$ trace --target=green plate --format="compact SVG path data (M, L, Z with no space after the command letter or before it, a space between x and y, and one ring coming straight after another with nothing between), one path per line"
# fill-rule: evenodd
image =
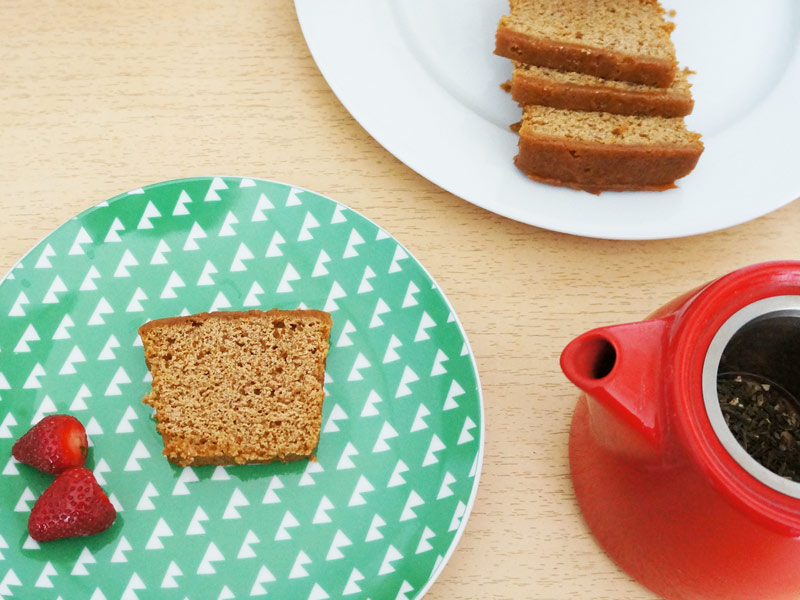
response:
M266 596L283 599L409 599L422 597L441 571L463 531L477 488L484 441L482 400L474 358L455 312L424 268L387 232L343 205L309 191L270 181L225 177L210 177L165 182L129 192L84 212L54 231L16 265L0 287L0 597L73 600L154 598L199 600ZM140 402L150 386L137 327L148 320L171 315L251 308L317 308L331 312L334 323L327 365L322 433L315 462L227 467L175 467L165 460L150 408ZM38 544L27 535L28 511L52 479L10 457L12 443L45 413L69 412L84 422L92 443L88 464L120 512L112 527L99 535Z

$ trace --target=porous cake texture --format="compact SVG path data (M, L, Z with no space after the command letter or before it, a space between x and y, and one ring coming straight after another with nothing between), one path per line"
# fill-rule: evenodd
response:
M322 417L324 372L332 323L329 313L315 310L273 311L217 312L153 320L139 327L147 365L152 375L152 390L142 401L154 408L158 431L163 438L165 455L169 461L180 466L213 464L220 465L290 461L312 456L318 444Z
M528 64L660 87L669 87L675 75L677 64L674 47L670 37L674 25L665 19L663 10L656 0L510 0L511 13L500 19L496 33L495 54Z
M675 187L675 181L691 172L704 149L699 134L688 131L682 118L628 116L599 112L581 112L534 105L524 107L520 129L519 152L515 159L516 166L533 180L597 193L607 190L643 190L656 191Z
M680 117L690 114L694 104L686 70L679 70L669 88L662 88L600 78L591 75L562 71L515 62L512 78L508 86L513 99L521 105L536 104L557 108L595 112L607 112L616 114L670 117Z

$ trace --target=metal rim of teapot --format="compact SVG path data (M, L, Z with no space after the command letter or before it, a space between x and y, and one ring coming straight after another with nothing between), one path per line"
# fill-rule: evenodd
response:
M735 335L747 325L762 319L777 317L800 317L800 295L784 295L766 298L747 305L728 318L715 334L710 344L704 360L702 375L702 389L705 409L711 425L718 439L728 453L743 469L760 482L777 491L794 498L800 499L800 483L785 478L764 466L749 454L733 435L724 418L717 393L717 377L723 353Z

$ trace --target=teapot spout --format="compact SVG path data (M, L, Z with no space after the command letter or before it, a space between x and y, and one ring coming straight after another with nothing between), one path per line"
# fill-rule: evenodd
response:
M613 450L632 457L651 458L660 451L662 436L661 410L662 400L662 358L667 341L668 317L640 322L595 329L580 336L568 344L561 355L561 367L566 376L586 394L593 434L599 442Z

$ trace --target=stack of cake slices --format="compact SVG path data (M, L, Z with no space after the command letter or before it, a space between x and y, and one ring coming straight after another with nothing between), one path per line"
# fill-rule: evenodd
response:
M679 69L670 35L674 25L667 21L658 0L510 0L510 14L502 17L497 28L495 53L514 61L513 77L505 86L522 109L516 166L533 180L598 193L608 190L662 190L675 187L675 181L693 170L704 148L699 135L687 130L683 117L692 112L693 102L686 71Z

